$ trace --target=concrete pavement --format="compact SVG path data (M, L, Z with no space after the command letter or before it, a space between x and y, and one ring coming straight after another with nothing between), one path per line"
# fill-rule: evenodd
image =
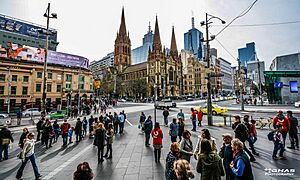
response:
M105 161L101 164L97 164L97 149L92 145L93 139L86 138L78 144L74 143L65 148L61 148L62 140L60 137L59 142L54 144L53 147L47 150L38 143L36 147L37 159L39 168L44 179L55 179L59 180L72 179L72 176L75 171L78 164L84 161L88 161L95 175L93 179L164 179L165 158L169 150L169 146L171 141L168 135L168 128L162 127L164 135L161 163L156 164L153 155L153 147L144 147L144 136L137 127L140 111L143 110L146 115L153 115L153 104L143 105L136 105L135 108L129 107L121 107L114 109L110 109L110 111L120 111L124 109L127 114L127 118L132 126L127 123L125 129L125 135L116 135L114 139L113 150L113 159ZM288 159L285 161L275 161L271 160L271 156L273 148L273 143L267 140L267 136L268 130L258 130L258 140L256 144L257 150L261 155L257 157L257 162L252 164L255 179L263 180L274 179L300 179L300 166L299 159L300 151L287 149L285 153ZM17 170L20 166L20 162L16 157L19 150L14 142L10 155L10 159L6 161L0 162L0 179L14 179ZM217 127L219 124L222 125L222 118L214 117L216 127L207 127L210 131L212 136L216 138L218 150L222 143L222 139L221 135L226 132L233 133L230 127ZM265 169L277 169L295 168L295 175L289 176L271 176L265 175ZM24 179L33 179L33 172L30 162L24 170ZM190 130L192 127L189 119L189 106L182 106L186 115L186 129ZM195 147L200 128L198 128L196 133L192 132L192 141ZM162 111L157 109L157 121L162 122ZM178 109L171 109L169 123L172 117L176 116ZM192 157L191 164L195 169L197 162ZM195 179L199 179L200 175L194 170L196 176ZM15 131L18 138L17 132L21 130L21 127ZM204 124L207 124L206 118L204 118ZM287 146L289 146L289 141L287 138ZM33 132L36 126L32 126ZM72 125L76 121L71 121Z

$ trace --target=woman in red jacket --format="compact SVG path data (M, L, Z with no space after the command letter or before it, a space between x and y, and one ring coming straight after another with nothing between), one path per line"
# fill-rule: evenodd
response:
M151 136L152 134L153 141L154 153L155 157L155 161L156 163L160 161L161 153L162 144L163 134L162 130L160 128L159 122L156 122L155 125L154 129L152 129Z

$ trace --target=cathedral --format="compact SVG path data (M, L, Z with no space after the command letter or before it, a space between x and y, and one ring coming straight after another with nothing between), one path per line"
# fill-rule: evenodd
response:
M183 91L182 77L182 64L180 56L177 49L174 27L172 29L171 45L169 51L161 44L160 34L159 30L158 19L156 16L154 35L152 48L149 48L147 61L139 64L131 65L131 43L129 35L126 29L125 16L123 7L122 11L120 27L114 45L114 66L109 68L108 71L107 78L110 78L109 82L114 82L113 92L121 96L129 96L139 98L152 97L156 94L158 97L173 96L177 96L181 95Z

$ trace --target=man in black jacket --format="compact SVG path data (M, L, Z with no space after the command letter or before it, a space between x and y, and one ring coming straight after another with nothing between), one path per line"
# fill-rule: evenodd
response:
M82 138L82 123L80 119L81 118L77 118L77 122L76 123L75 128L76 142L80 142Z
M290 123L289 138L290 136L291 146L286 148L292 149L295 149L295 146L298 150L299 148L298 132L297 128L299 127L297 118L294 117L292 111L287 111L287 118L289 119Z
M252 153L251 153L245 145L245 141L247 140L248 136L248 131L246 126L244 125L246 124L241 123L240 116L235 116L235 122L232 126L233 131L234 129L235 134L235 138L239 139L243 144L244 148L244 150L250 157L250 161L252 162L256 160Z
M167 108L165 108L163 112L164 122L166 127L168 127L168 120L169 112Z
M36 125L38 135L37 133L37 141L40 141L41 132L43 129L42 130L43 120L45 118L42 117L38 122ZM42 143L43 145L43 142Z
M3 160L7 160L8 158L8 148L11 140L12 144L14 140L13 138L10 130L8 130L7 125L4 125L1 131L0 132L0 163L2 160L2 153L4 150L4 156Z

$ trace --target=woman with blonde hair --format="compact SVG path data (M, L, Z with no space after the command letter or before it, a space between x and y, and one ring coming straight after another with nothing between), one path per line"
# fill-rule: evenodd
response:
M167 156L166 161L166 163L165 176L167 180L177 180L177 178L176 174L174 170L174 162L179 159L180 151L180 146L178 142L173 142L170 147L170 151Z
M194 178L194 175L191 169L191 167L188 161L184 159L181 159L174 162L174 169L178 180L189 180L190 178Z
M96 131L95 134L94 145L98 147L98 163L102 163L104 161L103 157L104 151L105 141L106 135L106 131L104 127L104 124L103 123L99 123L98 126L99 127Z

